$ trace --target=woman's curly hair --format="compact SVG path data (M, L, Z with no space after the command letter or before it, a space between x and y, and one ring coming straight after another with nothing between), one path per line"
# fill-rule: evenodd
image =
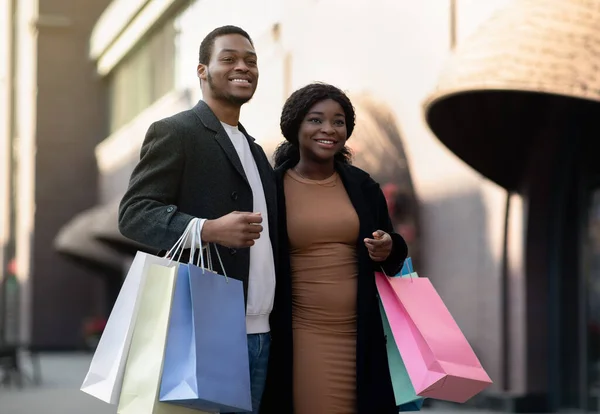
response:
M339 103L343 110L345 115L345 121L347 132L347 138L350 138L355 126L355 112L351 102L347 95L341 90L335 86L323 83L312 83L296 91L287 99L283 107L281 116L280 125L282 133L286 140L280 144L276 149L273 157L276 168L280 166L290 159L294 165L297 164L300 158L298 135L301 123L308 112L314 105L324 100L331 99ZM335 156L335 160L344 163L350 163L351 159L351 152L349 148L345 146Z

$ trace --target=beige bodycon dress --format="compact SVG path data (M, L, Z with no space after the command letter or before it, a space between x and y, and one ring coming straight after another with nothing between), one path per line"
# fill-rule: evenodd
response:
M325 180L317 181L306 179L289 169L284 179L287 222L291 260L294 353L293 370L295 414L351 414L356 412L356 327L357 271L356 244L359 232L359 220L342 182L337 173Z

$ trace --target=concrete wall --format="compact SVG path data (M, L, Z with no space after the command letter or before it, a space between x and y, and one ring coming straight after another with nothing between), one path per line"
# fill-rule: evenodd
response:
M71 0L18 1L17 112L17 133L19 151L17 229L17 268L21 289L21 308L22 340L36 346L47 348L73 347L80 343L83 318L102 313L102 280L88 270L81 268L59 256L53 248L53 241L59 229L77 213L93 205L96 200L97 171L93 155L94 147L105 135L105 94L102 82L95 74L93 63L88 60L88 41L91 29L108 2L104 0L83 3Z

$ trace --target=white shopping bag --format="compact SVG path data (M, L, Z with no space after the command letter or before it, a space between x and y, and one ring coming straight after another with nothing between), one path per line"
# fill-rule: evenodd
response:
M118 404L122 386L125 368L133 333L134 326L139 308L140 294L150 266L155 265L168 266L174 264L172 259L160 257L141 252L137 252L129 271L125 279L93 357L87 374L80 389L86 393L110 404ZM188 229L181 237L167 255L167 257L173 257L173 253L185 245L189 233Z
M81 390L105 402L112 404L118 404L125 366L133 332L133 328L139 305L140 292L150 264L157 264L167 266L171 260L139 252L135 257L108 320L91 362L90 367L82 385Z

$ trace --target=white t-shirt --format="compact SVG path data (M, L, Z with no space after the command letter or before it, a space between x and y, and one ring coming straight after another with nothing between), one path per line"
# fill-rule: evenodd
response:
M253 196L253 212L261 212L263 231L250 249L250 259L248 289L246 320L247 334L265 333L270 331L269 318L273 305L275 289L275 272L273 252L270 237L267 205L262 184L256 163L253 156L246 136L236 127L221 122L238 155L251 188ZM200 232L206 219L194 219L189 223L188 228L192 226L199 220Z

